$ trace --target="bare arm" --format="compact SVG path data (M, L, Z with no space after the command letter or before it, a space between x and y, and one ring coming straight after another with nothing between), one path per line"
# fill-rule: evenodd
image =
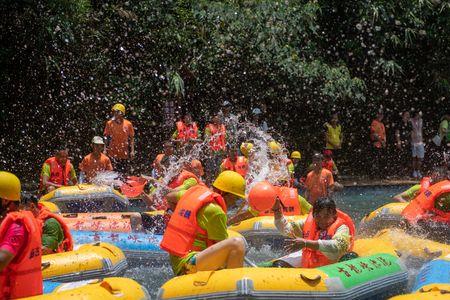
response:
M228 220L227 223L228 226L254 217L252 213L248 210L236 215Z
M50 178L46 175L43 175L42 178L43 185L46 187L51 186L57 187L61 187L62 185L50 182L49 179Z
M131 136L130 139L130 150L131 150L130 154L130 158L133 159L134 159L135 155L135 140L134 136Z

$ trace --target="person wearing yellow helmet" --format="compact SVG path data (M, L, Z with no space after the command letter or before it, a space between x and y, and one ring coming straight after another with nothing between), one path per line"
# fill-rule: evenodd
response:
M253 144L249 142L245 142L241 144L240 149L241 152L243 156L244 156L248 159L251 153L253 148Z
M300 168L301 152L297 150L293 151L292 151L290 158L291 157L292 164L287 167L289 167L289 171L291 175L291 186L296 187L300 187L300 182L301 172Z
M41 241L41 225L30 211L19 211L19 207L21 195L21 185L20 181L14 174L0 170L0 216L1 220L0 231L0 299L13 299L25 297L29 297L42 294L41 250L42 246Z
M245 253L245 241L241 238L228 238L227 227L227 207L234 205L237 199L245 197L245 179L237 173L232 171L224 171L218 175L211 189L203 185L196 185L184 191L175 191L165 195L169 202L176 203L176 208L169 221L160 246L170 254L170 260L174 274L179 275L194 273L198 271L212 271L222 268L238 268L243 266L243 260Z
M282 153L282 148L280 144L278 142L274 141L271 141L267 143L269 148L270 154L274 155L278 155Z
M108 157L111 159L114 169L122 173L127 173L129 168L129 161L134 159L135 155L135 142L134 138L135 134L133 124L124 118L126 110L124 105L120 103L116 103L112 108L113 117L107 121L104 129L105 145L105 151Z

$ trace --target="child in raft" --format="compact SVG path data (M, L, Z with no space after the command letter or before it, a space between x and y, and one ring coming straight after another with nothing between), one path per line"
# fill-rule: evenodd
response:
M272 209L274 213L275 224L277 228L282 234L291 238L287 243L285 250L292 251L296 251L288 255L261 265L268 267L276 266L281 267L294 267L313 268L335 263L349 257L354 258L355 254L351 252L355 233L355 227L353 222L349 216L337 209L334 201L329 198L319 198L314 204L313 208L306 219L296 222L288 222L282 214L282 208L279 199L277 199Z

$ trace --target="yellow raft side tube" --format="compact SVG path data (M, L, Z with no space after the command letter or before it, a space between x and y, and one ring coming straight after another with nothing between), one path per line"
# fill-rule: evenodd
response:
M149 300L150 297L146 289L133 280L128 278L111 277L100 280L91 280L87 282L80 282L64 284L57 288L52 293L44 295L27 298L24 299L43 300L50 300L71 299L76 300L80 299L89 300L111 300Z
M230 298L249 299L349 299L356 297L366 298L370 295L377 296L381 293L388 293L392 295L395 288L402 290L406 287L407 279L407 273L398 258L389 254L378 254L373 256L369 256L314 269L296 268L247 268L227 269L215 271L205 271L173 278L164 284L158 292L158 299L226 299Z
M378 241L385 244L391 244L393 248L395 248L398 253L403 256L411 256L428 260L439 257L450 255L450 245L449 245L407 234L402 229L387 229L381 231L374 236L374 240Z
M383 229L400 226L399 225L402 219L403 219L401 213L404 209L409 203L403 203L398 202L394 203L390 203L378 208L365 216L361 221L360 225L359 234L366 235L372 235Z
M68 186L64 186L56 189L44 195L40 199L40 201L49 201L54 198L57 197L93 194L109 193L111 192L123 198L126 197L116 190L110 188L112 187L104 185L84 184L77 184L79 185Z
M117 275L124 271L127 266L127 261L122 251L117 247L113 245L105 243L92 244L82 245L76 250L68 252L45 255L42 257L43 275L44 280L58 281L63 282L80 280L113 276Z
M307 292L324 292L328 290L325 281L328 277L326 273L316 269L305 269L283 268L241 268L237 269L226 269L214 272L209 271L201 272L189 275L176 277L165 283L160 291L159 299L165 299L188 298L194 294L199 298L219 290L221 294L233 293L237 288L237 282L241 279L251 280L254 290L286 291L292 291L299 290ZM214 276L216 272L220 272L220 276Z

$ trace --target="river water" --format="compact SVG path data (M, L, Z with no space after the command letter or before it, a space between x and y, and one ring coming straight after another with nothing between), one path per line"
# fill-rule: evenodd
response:
M351 215L357 225L364 215L387 203L392 202L391 197L407 188L406 186L370 186L364 187L353 186L345 188L337 195L335 199L339 208ZM173 276L170 266L154 267L141 266L129 267L124 276L129 277L134 279L147 288L152 297L155 297L159 287ZM263 247L257 250L253 249L248 250L247 256L254 261L259 262L279 257L283 254L271 251L270 247ZM413 279L417 272L416 268L410 267L410 279Z

